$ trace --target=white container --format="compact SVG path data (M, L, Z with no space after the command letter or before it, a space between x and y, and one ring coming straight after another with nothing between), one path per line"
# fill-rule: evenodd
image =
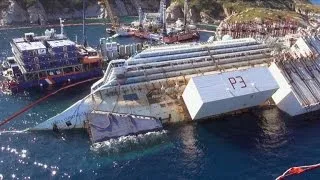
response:
M187 108L192 119L195 120L206 118L222 114L259 105L265 102L279 87L267 67L259 67L243 70L237 70L237 71L221 73L212 75L200 76L192 78L190 80L182 95Z

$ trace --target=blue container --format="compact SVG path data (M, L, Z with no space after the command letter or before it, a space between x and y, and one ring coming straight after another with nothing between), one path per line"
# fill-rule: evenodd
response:
M68 52L68 58L72 58L77 57L77 52L71 51L72 52Z
M40 69L48 69L50 67L48 62L42 62L38 65L40 65Z
M76 51L76 49L77 51L76 46L69 46L68 49L68 51Z
M33 51L32 51L24 50L26 51L22 51L21 53L23 57L29 57L34 55Z
M80 63L78 59L76 58L72 58L68 60L73 64L79 64Z
M24 63L28 63L33 62L33 59L35 58L31 57L23 57L21 58Z

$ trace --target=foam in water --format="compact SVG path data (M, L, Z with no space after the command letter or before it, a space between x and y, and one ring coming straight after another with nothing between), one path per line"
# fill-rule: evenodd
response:
M160 144L164 142L167 138L167 131L165 130L161 130L163 131L149 132L144 134L134 135L124 136L114 139L112 139L105 141L93 144L90 149L95 152L100 153L109 153L107 154L121 153L135 150L139 150L147 146L148 147Z
M27 129L20 131L16 130L8 131L0 131L0 135L5 134L13 134L11 135L18 134L26 133L30 130L28 129Z

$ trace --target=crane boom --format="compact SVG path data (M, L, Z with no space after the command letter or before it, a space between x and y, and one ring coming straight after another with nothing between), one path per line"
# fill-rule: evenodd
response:
M110 0L99 0L100 4L104 7L104 11L107 12L108 12L109 17L112 24L112 28L116 28L120 26L118 17L114 15L110 4L109 1Z

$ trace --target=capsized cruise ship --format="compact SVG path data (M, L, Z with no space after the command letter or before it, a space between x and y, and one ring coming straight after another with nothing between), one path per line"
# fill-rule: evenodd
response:
M270 53L271 49L267 45L250 38L220 41L209 43L191 43L171 45L164 45L151 47L126 60L118 59L110 62L103 77L92 86L90 94L77 102L66 110L31 129L40 130L87 128L93 142L107 138L161 128L163 122L174 122L192 120L199 120L258 105L264 102L278 89L278 85L268 70L268 65L272 59Z

